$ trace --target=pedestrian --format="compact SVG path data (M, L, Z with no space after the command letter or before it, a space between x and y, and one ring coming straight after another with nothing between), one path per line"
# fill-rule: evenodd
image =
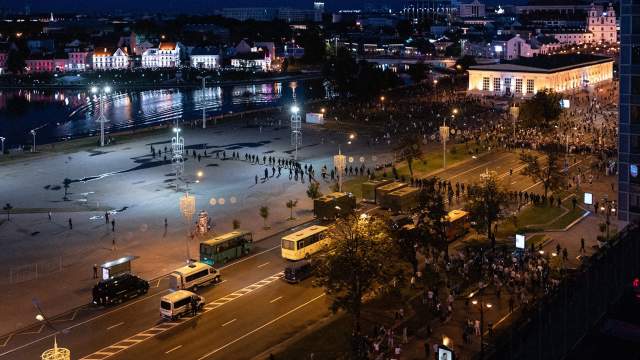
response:
M108 224L109 224L109 214L106 210L105 212L105 223Z
M583 253L585 252L585 242L584 238L581 238L580 243L581 244L580 248L580 252Z
M167 218L165 218L164 221L164 226L166 232L168 225L168 223Z
M72 219L70 217L68 220L69 228L70 230L73 229Z
M568 252L567 248L564 248L562 253L563 259L563 260L568 261Z
M52 219L52 213L50 210L48 213L48 219L51 223Z
M94 264L93 267L93 279L98 279L98 268L97 264Z
M257 186L258 180L258 175L255 175L255 183Z
M112 232L115 232L115 220L112 220L111 222L112 228Z
M198 302L195 296L192 296L191 299L191 306L192 316L194 316L194 318L197 314L198 308Z
M480 336L480 322L479 320L475 320L474 323L474 332L476 336Z

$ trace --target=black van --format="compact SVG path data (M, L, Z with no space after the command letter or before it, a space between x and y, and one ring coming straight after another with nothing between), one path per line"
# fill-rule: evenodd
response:
M130 298L145 294L148 292L149 286L148 282L132 274L122 274L106 280L103 280L94 286L93 291L93 303L97 305L109 305L122 302Z
M311 276L313 272L313 267L312 263L308 260L301 260L286 265L284 272L284 280L290 283L297 283Z

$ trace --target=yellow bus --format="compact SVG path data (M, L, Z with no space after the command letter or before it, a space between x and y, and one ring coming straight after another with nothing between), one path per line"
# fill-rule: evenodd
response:
M449 212L445 218L447 223L447 238L450 242L455 240L460 237L464 236L469 230L470 226L469 219L469 213L463 210L454 210Z
M282 258L295 261L307 258L311 255L321 250L328 242L330 240L327 235L328 228L323 226L315 225L286 236L282 238L281 246Z

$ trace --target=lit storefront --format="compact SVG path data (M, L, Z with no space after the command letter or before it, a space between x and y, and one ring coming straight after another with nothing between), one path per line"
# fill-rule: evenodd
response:
M611 81L613 76L613 59L609 57L587 54L539 56L531 58L521 58L517 60L496 64L472 66L468 69L469 79L468 93L477 95L490 96L506 96L529 97L544 89L551 89L557 92L570 92L579 90L605 82Z

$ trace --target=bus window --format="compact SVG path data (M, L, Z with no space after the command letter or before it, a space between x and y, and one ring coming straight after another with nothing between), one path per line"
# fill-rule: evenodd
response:
M305 247L305 242L304 240L300 240L298 241L297 242L297 249L301 249Z
M282 248L284 249L291 250L295 250L295 244L293 241L287 240L282 240Z

